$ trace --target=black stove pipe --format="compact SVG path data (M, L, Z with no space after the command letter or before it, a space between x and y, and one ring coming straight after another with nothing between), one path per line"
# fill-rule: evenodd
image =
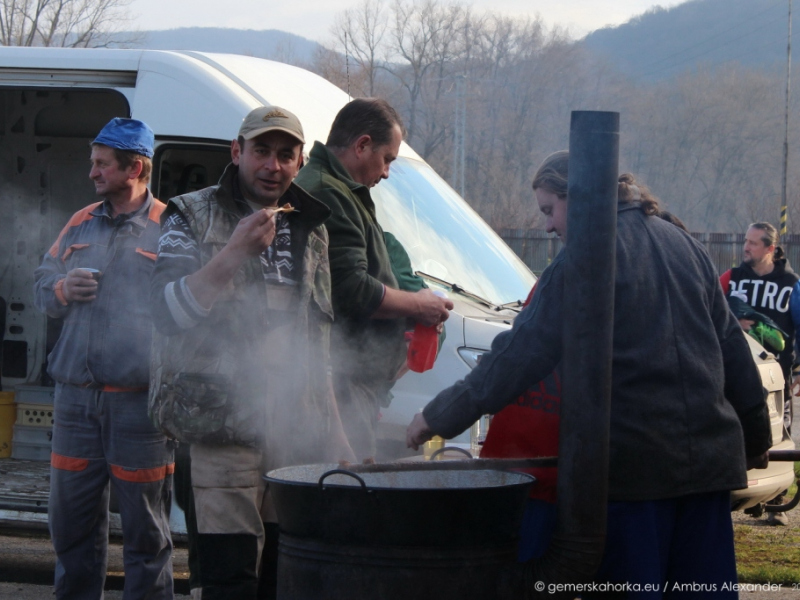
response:
M609 433L614 305L619 144L619 112L573 111L571 118L569 153L567 235L565 266L563 372L557 488L558 499L556 531L545 556L524 566L525 597L553 599L551 584L590 582L599 566L605 547L608 477Z

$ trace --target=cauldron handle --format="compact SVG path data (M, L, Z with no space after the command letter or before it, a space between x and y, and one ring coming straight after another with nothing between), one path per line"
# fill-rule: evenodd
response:
M367 488L365 481L358 475L350 471L342 469L334 469L324 473L320 478L318 482L318 486L324 490L323 482L327 477L336 474L346 475L351 477L357 480L361 485L362 489L366 490Z
M429 460L433 460L440 454L442 454L447 451L457 451L464 454L467 457L471 459L474 458L470 452L465 449L458 447L444 447L436 450L430 456Z

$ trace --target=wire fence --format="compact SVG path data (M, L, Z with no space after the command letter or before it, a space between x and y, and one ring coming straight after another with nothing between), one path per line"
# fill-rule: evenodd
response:
M504 240L535 274L539 275L550 263L561 248L561 243L558 238L541 230L515 229L500 229L499 234ZM741 262L745 233L690 233L693 237L704 245L718 270L721 273ZM781 244L790 264L800 266L800 234L788 234L781 237Z

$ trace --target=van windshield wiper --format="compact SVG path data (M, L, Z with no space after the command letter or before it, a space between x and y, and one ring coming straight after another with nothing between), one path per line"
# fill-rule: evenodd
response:
M450 282L421 271L415 271L415 274L419 276L430 280L446 287L450 288L450 290L458 294L468 297L496 310L500 309L497 305L482 297L472 292L467 290L458 284Z
M508 309L513 310L518 313L521 311L524 306L524 302L521 300L516 300L511 302L510 302L499 305L495 307L495 310L501 310Z

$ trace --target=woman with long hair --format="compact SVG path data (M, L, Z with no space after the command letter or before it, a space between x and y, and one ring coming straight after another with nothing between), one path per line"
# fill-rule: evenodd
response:
M594 581L639 584L642 588L628 597L663 597L701 584L701 589L738 597L729 491L747 486L746 467L764 466L771 441L768 412L763 397L760 378L743 333L727 306L713 265L704 248L681 229L661 218L658 199L630 173L619 177L613 329L609 462L608 530L604 558ZM480 415L497 413L528 389L559 368L562 356L563 297L570 292L564 281L565 256L561 252L541 276L531 302L516 319L511 330L499 335L475 369L464 379L438 394L410 424L406 439L412 448L437 434L449 439L469 427ZM546 158L534 177L533 188L548 231L557 234L565 244L571 243L567 226L569 153L560 151Z

